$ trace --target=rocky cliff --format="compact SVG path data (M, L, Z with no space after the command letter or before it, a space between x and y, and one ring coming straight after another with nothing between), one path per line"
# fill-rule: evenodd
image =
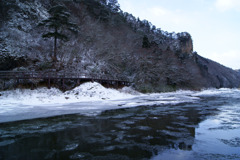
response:
M240 87L240 75L236 72L217 63L199 56L196 52L193 52L193 42L190 34L185 32L181 33L169 33L158 29L146 20L141 21L128 13L124 13L119 9L117 4L112 4L103 0L63 0L59 1L49 0L2 0L0 3L0 16L1 20L0 27L0 70L33 70L40 71L52 69L59 71L63 70L68 71L78 71L89 75L94 74L109 75L115 78L122 77L134 82L134 87L139 90L145 92L149 92L170 91L178 89L197 89L213 87ZM57 4L61 4L67 7L71 15L71 21L77 24L79 29L78 34L71 34L68 42L59 41L58 46L57 62L53 62L51 56L53 53L53 39L43 39L41 36L47 28L38 26L40 22L49 17L48 9Z
M240 69L239 69L237 70L236 70L240 75Z

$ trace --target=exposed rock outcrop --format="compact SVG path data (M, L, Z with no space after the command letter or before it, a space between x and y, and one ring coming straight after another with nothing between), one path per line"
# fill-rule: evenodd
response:
M240 69L239 70L235 70L240 74Z

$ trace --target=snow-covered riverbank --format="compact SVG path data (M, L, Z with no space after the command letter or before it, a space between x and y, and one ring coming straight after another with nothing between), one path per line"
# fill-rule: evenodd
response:
M54 88L49 89L45 88L39 88L34 90L26 89L20 89L5 91L1 92L2 96L0 98L1 102L0 103L2 105L11 105L15 104L30 105L51 105L71 103L95 101L110 100L123 99L127 98L131 98L141 94L128 87L123 87L125 88L119 90L107 88L103 87L101 84L94 82L95 83L88 82L90 83L85 83L74 89L70 91L63 92L58 89Z
M129 87L125 87L121 89L117 90L103 87L101 84L94 82L95 83L88 82L90 83L85 83L78 87L70 91L64 92L64 93L59 90L55 88L50 89L44 88L39 88L35 90L25 89L20 89L5 91L0 92L0 122L37 118L44 117L67 114L75 114L75 113L91 115L95 115L105 110L142 106L158 105L167 104L175 104L187 102L194 102L200 99L198 97L221 93L227 93L230 89L214 90L205 90L200 92L190 91L181 91L166 93L143 94L136 91Z

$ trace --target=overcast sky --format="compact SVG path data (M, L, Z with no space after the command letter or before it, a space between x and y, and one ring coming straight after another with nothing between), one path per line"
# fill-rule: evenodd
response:
M158 28L160 28L165 31L172 32L183 32L188 31L191 35L193 40L194 50L200 55L218 62L228 67L235 69L240 69L240 39L239 41L240 33L240 0L117 0L120 4L121 8L124 12L132 13L135 17L139 17L141 20L146 19Z

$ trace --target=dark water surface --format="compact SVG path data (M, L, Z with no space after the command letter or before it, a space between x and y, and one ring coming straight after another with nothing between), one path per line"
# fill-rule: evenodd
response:
M58 159L62 160L73 159L95 159L104 160L151 159L155 160L162 159L178 159L182 160L199 159L240 159L240 92L236 91L218 94L201 94L197 96L201 98L195 102L183 103L172 105L140 106L139 107L104 111L100 115L92 116L84 116L79 114L65 115L55 117L12 122L0 123L0 160L31 160Z

